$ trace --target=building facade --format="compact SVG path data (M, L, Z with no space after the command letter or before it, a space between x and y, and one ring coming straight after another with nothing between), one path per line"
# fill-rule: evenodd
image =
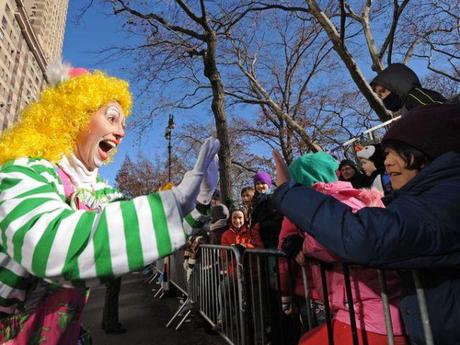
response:
M45 73L47 64L51 61L61 59L62 50L68 4L68 0L0 0L0 131L6 130L16 119L21 109L37 96L46 83Z

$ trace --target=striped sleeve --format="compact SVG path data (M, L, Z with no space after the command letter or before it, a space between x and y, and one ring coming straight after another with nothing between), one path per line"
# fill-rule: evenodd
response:
M189 214L185 217L183 222L184 230L187 235L192 235L202 230L209 231L209 229L211 218L210 214L211 206L209 205L205 205L198 203L195 209Z
M64 202L58 182L57 186L51 179L56 178L52 164L45 162L17 162L0 167L0 245L6 254L35 276L64 285L91 285L95 281L129 272L140 268L172 252L185 244L186 237L174 195L169 191L138 197L132 200L114 202L107 205L101 212L73 210Z

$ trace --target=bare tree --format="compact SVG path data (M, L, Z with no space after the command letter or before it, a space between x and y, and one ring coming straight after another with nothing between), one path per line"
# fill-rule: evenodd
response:
M424 60L428 69L436 75L444 79L449 79L455 82L460 82L460 0L430 0L412 7L408 10L403 19L406 30L402 30L398 33L400 44L410 48L409 53L405 57L405 61L409 58L414 57Z
M140 45L130 48L132 53L138 54L143 61L139 65L139 79L145 78L144 82L145 90L149 89L153 82L161 80L172 82L181 79L195 84L195 90L189 94L185 94L182 101L190 97L194 98L193 104L186 107L195 106L210 98L217 131L217 136L222 144L219 153L220 173L221 177L220 186L224 199L232 200L230 168L231 168L231 156L226 114L224 86L218 64L218 53L217 48L219 36L223 36L239 19L233 15L218 18L210 13L204 0L199 1L193 6L182 0L176 0L172 2L155 1L148 3L138 3L136 9L130 1L120 0L110 0L115 15L125 15L130 31L143 37ZM201 70L208 83L202 83L198 73L196 57L201 61ZM198 92L205 89L209 91L201 100L196 98ZM175 107L183 102L174 102ZM187 73L181 74L186 69ZM128 50L123 48L124 53Z
M230 150L232 154L231 159L231 167L232 187L234 195L239 195L241 188L248 185L252 185L252 178L255 173L261 169L270 173L274 171L274 167L271 161L271 152L266 152L266 155L251 153L251 145L256 144L257 140L241 132L241 119L236 118L235 120L230 122L229 131L229 136L231 145ZM189 166L193 163L190 159L190 152L198 152L200 146L206 137L213 134L213 126L207 123L191 123L177 130L174 146L178 160Z
M173 155L171 161L172 182L168 178L168 163L166 157L155 157L152 161L141 155L134 162L127 154L115 178L117 188L122 192L125 197L130 199L139 196L148 194L158 190L168 182L179 183L180 179L187 170L186 166L178 155Z
M271 27L271 34L266 37L260 35L261 30L255 30L253 35L233 32L231 51L227 54L229 63L234 65L237 70L229 80L226 91L232 98L233 104L241 103L259 106L259 121L241 121L241 131L267 143L270 147L280 149L286 161L290 162L295 154L311 151L317 151L319 139L315 134L315 128L324 127L324 122L329 122L326 118L317 112L313 104L318 102L320 92L318 86L311 86L318 74L331 66L325 63L331 49L327 41L320 37L321 29L314 21L299 20L292 14L273 13L259 18L246 17L246 22L257 22L260 27Z
M251 25L254 29L253 34L241 33L234 29L231 37L232 43L231 49L226 55L229 65L235 66L235 71L227 77L226 93L231 97L231 104L244 104L258 107L259 117L251 121L240 121L238 126L244 135L251 135L271 147L280 150L287 162L291 162L294 157L310 151L317 151L319 147L337 146L341 140L346 140L360 132L368 125L371 118L368 106L366 110L361 109L363 104L356 92L340 77L342 74L331 52L331 44L314 19L299 18L292 12L271 11L263 12L263 16L248 16L242 21L241 30ZM270 35L263 35L265 28L270 28Z
M126 156L115 178L117 187L123 194L126 198L130 199L139 196L148 194L158 190L159 187L167 181L167 175L159 169L154 167L151 162L143 158L133 164L129 156Z
M377 72L381 71L385 65L394 62L394 57L399 56L401 61L407 63L412 57L418 57L426 60L428 69L457 81L459 69L458 40L460 4L459 0L432 0L423 2L406 0L380 1L365 0L352 2L345 0L335 1L299 0L297 1L279 1L275 2L259 1L252 2L260 11L273 10L290 11L307 20L312 16L319 23L330 41L334 50L345 65L351 77L366 100L382 121L389 119L393 115L386 110L383 104L372 90L362 71L362 67L367 65ZM448 71L439 67L435 67L435 62L448 63ZM362 53L363 45L368 52L367 59ZM351 31L351 35L346 34Z

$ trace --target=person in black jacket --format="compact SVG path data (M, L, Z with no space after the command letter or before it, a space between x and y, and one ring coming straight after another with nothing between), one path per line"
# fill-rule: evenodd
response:
M274 152L279 187L274 194L274 201L279 210L302 229L309 232L322 244L338 256L349 262L395 269L417 269L425 293L429 318L436 345L449 345L460 344L460 230L460 104L445 105L430 105L412 110L393 125L383 138L383 144L386 148L385 168L390 176L394 192L384 199L387 208L364 208L355 213L347 206L332 198L308 188L297 186L290 182L285 183L288 178L287 172L279 154ZM401 271L401 281L403 290L400 307L406 328L412 345L426 344L413 280L410 272Z
M387 109L394 112L401 111L402 115L413 108L430 104L440 104L448 102L441 94L435 91L423 88L415 72L404 64L400 63L395 63L390 65L378 74L370 83L373 90L382 100Z
M252 203L252 211L250 219L250 228L257 227L265 247L266 248L276 248L278 243L278 239L281 228L282 216L273 205L272 196L270 189L272 186L272 181L271 177L267 172L259 171L253 177L255 193Z
M343 181L350 182L354 188L368 188L372 185L372 180L366 176L361 172L353 161L348 159L345 159L340 162L338 170L339 175L338 176L338 180Z

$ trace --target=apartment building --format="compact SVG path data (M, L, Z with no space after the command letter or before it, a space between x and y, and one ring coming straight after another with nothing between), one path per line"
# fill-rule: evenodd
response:
M15 121L21 109L32 100L34 100L46 83L45 73L47 64L53 60L59 60L61 56L68 5L68 0L0 0L0 131L5 130Z

